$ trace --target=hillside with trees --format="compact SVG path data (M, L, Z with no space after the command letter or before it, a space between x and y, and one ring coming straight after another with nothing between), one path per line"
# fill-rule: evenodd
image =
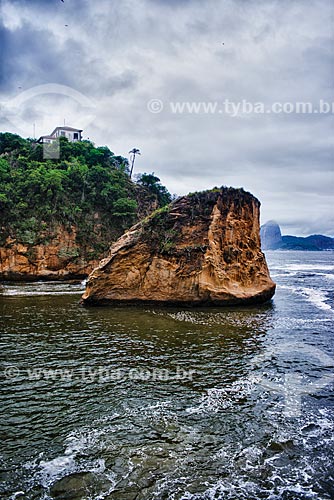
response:
M136 183L130 179L128 160L121 156L116 156L107 146L97 147L91 142L86 140L72 143L65 138L60 138L60 152L59 159L43 159L43 145L31 139L24 139L16 134L0 133L0 246L3 250L0 263L6 259L6 251L20 244L27 248L26 253L33 265L34 255L32 249L50 244L54 238L58 239L61 231L74 235L65 263L87 263L92 260L98 260L105 256L111 242L115 240L128 228L141 218L171 201L171 195L154 174L145 174L139 175ZM66 246L59 250L66 258Z

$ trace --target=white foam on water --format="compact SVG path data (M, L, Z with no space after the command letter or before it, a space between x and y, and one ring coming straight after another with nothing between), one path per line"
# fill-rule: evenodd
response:
M22 296L48 296L53 295L51 296L58 295L76 295L81 294L84 292L80 290L66 291L26 291L5 289L2 293L1 295L6 296L14 296L18 297Z
M240 454L239 453L238 460L243 459L243 467L245 470L254 468L254 466L258 463L261 458L263 454L263 449L262 449L255 445L251 446L243 449Z
M6 296L13 296L17 297L24 296L37 296L60 295L74 295L83 293L85 286L81 283L74 283L54 281L50 281L46 282L36 282L16 284L5 282L1 290L1 295Z
M79 463L76 459L76 452L72 454L65 454L65 455L57 457L49 461L41 460L39 464L39 469L35 476L35 477L42 486L47 487L57 480L76 472L82 472L103 473L105 470L105 463L104 459L84 460Z
M280 273L270 272L270 276L273 278L282 277L292 277L297 275L298 274L297 271L286 271L288 272Z
M106 428L98 429L94 429L87 430L79 430L71 432L66 439L67 446L65 450L65 456L75 456L80 453L81 454L88 454L95 451L101 447L102 437L106 434L107 430Z
M225 389L220 389L214 388L208 390L206 394L202 396L198 406L190 407L186 408L186 412L191 414L216 413L222 409L226 409L232 405L232 402L229 398Z
M111 471L106 470L105 460L102 458L96 458L99 454L104 444L103 436L110 431L110 427L104 428L79 429L70 433L66 439L66 446L64 454L50 460L41 460L43 453L32 462L28 462L25 467L31 470L33 484L39 484L45 488L48 488L57 481L74 473L80 473L89 472L95 474L101 474L110 481L111 485L108 491L97 493L89 499L94 500L102 500L110 495L116 485L115 474ZM49 500L50 497L45 493L45 500Z
M58 476L64 472L65 470L67 474L74 472L76 467L75 463L74 456L60 456L48 461L41 461L39 465L43 478L48 480Z
M325 273L321 273L321 275L325 277L325 278L330 280L334 280L334 274Z
M10 500L16 500L19 496L19 498L23 498L22 497L23 494L24 496L25 492L20 490L20 491L15 492L11 495Z
M231 386L226 388L214 388L208 389L206 393L201 396L198 406L194 406L186 408L186 412L190 414L195 414L216 413L230 407L241 399L245 398L249 394L250 394L258 380L256 377L250 377L247 379L241 379L231 384Z
M304 297L315 306L319 309L324 310L328 311L333 309L327 302L328 298L326 294L319 290L313 288L299 287L295 287L284 285L279 285L278 288L288 290L300 296Z
M258 498L259 488L254 482L242 480L240 479L238 483L236 484L224 480L220 480L214 484L208 487L205 491L200 494L193 494L187 491L180 498L180 500L203 500L201 499L210 500L237 499L244 499L246 500Z
M325 301L329 299L327 298L326 294L318 290L316 290L312 288L301 288L300 291L301 295L302 295L307 298L310 302L320 309L325 310L331 310L331 306Z
M270 270L270 274L272 278L291 278L297 276L302 278L306 276L300 273L310 273L316 277L321 277L326 280L334 280L334 273L330 273L327 271L333 270L334 266L328 265L326 268L326 265L319 266L315 265L316 266L306 264L302 265L297 265L290 265L295 267L293 269L287 265L287 267L282 268L275 268ZM308 277L311 278L311 276Z
M314 319L306 318L297 318L285 317L281 317L276 320L276 326L278 326L282 325L286 327L289 325L301 325L305 326L310 325L311 328L315 324L317 324L325 322L330 322L334 321L330 318L318 318Z
M285 264L281 266L275 266L276 269L294 271L308 271L327 270L329 271L334 270L334 265L330 264L321 264L323 263L315 264L299 263L297 264Z

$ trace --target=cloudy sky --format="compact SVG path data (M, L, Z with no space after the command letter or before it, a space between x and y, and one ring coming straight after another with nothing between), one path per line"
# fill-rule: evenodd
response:
M132 147L140 148L142 155L136 163L137 172L155 172L172 193L180 194L222 185L241 186L256 195L262 203L262 222L273 218L281 224L283 234L303 235L321 233L334 236L333 197L334 140L333 113L296 113L289 107L286 113L271 113L272 104L310 102L318 110L320 100L333 105L334 49L333 35L334 3L330 0L164 0L1 0L0 53L0 129L26 136L37 136L51 132L55 126L64 124L84 129L84 137L125 156ZM186 107L183 112L173 113L173 106L177 103L199 103L198 113ZM265 113L250 112L244 103L262 103ZM240 107L238 113L226 110L226 100ZM206 112L202 103L213 103L213 112Z

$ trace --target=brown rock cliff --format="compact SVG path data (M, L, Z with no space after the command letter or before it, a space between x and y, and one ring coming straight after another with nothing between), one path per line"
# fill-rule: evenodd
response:
M117 240L124 230L120 222L113 224L106 224L107 213L102 214L97 211L90 214L90 218L79 225L65 225L60 223L40 224L40 229L29 242L7 227L1 228L3 233L5 228L9 236L1 238L3 242L0 246L0 280L53 280L82 279L87 277L98 265L101 259L107 255L110 242ZM148 190L140 186L132 185L138 206L136 216L137 220L148 215L158 207L158 200ZM79 235L85 230L84 238Z
M261 251L259 229L259 211L260 203L255 197L241 189L223 188L182 197L172 203L169 207L159 210L130 229L111 247L110 253L90 275L82 303L89 304L135 303L138 302L202 305L221 305L265 302L274 295L275 285L270 277L264 255Z
M49 241L32 245L21 243L14 238L8 237L5 244L0 247L0 275L1 279L16 280L57 279L84 278L98 265L98 259L86 259L80 255L80 247L76 240L76 228L73 226L70 231L59 225L54 233L49 235Z

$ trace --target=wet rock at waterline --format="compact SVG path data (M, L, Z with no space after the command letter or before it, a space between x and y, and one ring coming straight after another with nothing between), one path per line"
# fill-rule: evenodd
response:
M50 493L54 500L80 500L84 498L95 498L103 493L107 493L111 490L113 485L108 478L100 474L94 474L90 472L83 472L79 473L76 473L66 476L55 483L50 489Z

